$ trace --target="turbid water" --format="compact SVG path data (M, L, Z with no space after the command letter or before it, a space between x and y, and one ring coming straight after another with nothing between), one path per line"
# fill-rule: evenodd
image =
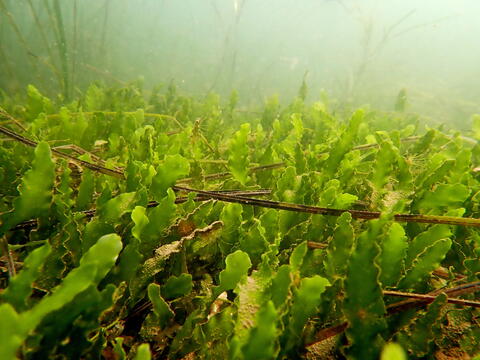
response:
M116 86L141 78L147 88L173 81L186 93L201 95L212 90L226 96L236 88L243 103L261 103L265 97L276 94L285 100L292 99L304 77L309 85L309 99L317 99L323 89L340 103L356 105L368 104L386 109L392 108L399 90L406 89L410 110L419 112L438 121L451 121L457 124L467 121L471 114L479 111L480 89L478 83L480 57L479 26L476 15L480 10L480 3L473 0L361 0L303 0L191 0L173 1L132 0L34 1L1 0L0 5L0 87L6 91L22 91L29 82L51 95L61 91L70 97L77 89L82 90L92 81L102 81Z

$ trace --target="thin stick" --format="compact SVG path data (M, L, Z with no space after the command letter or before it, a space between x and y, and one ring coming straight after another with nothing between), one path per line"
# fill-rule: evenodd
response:
M10 11L8 10L6 4L5 6L4 0L0 0L0 8L7 18L11 27L12 27L19 40L19 41L22 45L26 54L33 54L25 38L21 32L19 27ZM30 56L28 56L28 58L32 65L32 66L36 73L38 69L37 64L32 60Z
M78 159L62 152L52 147L52 153L59 157L65 158L74 162L83 167L109 175L121 178L124 178L123 169L119 167L114 170L110 169ZM0 132L30 147L36 147L38 143L12 131L0 125ZM279 168L284 166L284 163L276 163L254 167L250 169L251 172L263 170ZM226 173L220 173L208 175L203 178L206 180L214 179L231 176L227 171ZM193 178L185 178L178 181L180 183L192 182ZM147 114L151 116L166 116L170 117L169 115L155 114ZM5 112L5 114L9 114Z
M47 51L48 55L50 59L50 63L48 65L52 70L55 75L60 86L61 86L62 82L61 76L58 70L54 64L54 58L49 42L45 33L44 28L41 24L39 17L35 8L32 2L32 0L28 0L29 8L35 23L37 27L43 42L43 45Z
M124 178L124 174L123 171L105 168L105 167L87 162L88 161L81 160L53 148L52 147L51 151L54 156L66 159L88 169L119 178ZM22 136L0 125L0 132L28 146L33 147L37 147L38 143Z
M315 242L311 241L307 241L307 247L311 249L324 249L328 247L328 244L324 243Z
M364 144L353 147L352 150L366 150L371 148L375 148L379 146L378 142L373 144ZM418 140L422 137L420 136L413 136L409 137L400 139L401 142L413 142Z
M349 212L354 219L374 220L381 217L381 213L377 212L347 209L337 209L274 201L257 199L241 196L235 196L188 188L180 185L176 185L171 188L178 191L194 192L222 201L282 210L332 216L340 216L344 213ZM416 214L395 214L393 217L394 221L401 222L429 223L480 227L480 219L472 218L466 218L447 216L426 215ZM79 165L104 174L124 179L124 171L117 169L109 169L102 166L83 161L54 149L52 149L52 154L69 160ZM0 132L25 144L32 147L36 147L37 143L18 134L4 127L0 126ZM271 168L274 165L267 165Z
M228 194L234 196L246 195L253 196L261 196L271 194L271 189L260 189L258 190L252 190L248 191L242 190L223 190L213 191L216 193ZM10 230L14 231L15 230L35 228L38 223L36 219L31 219L18 224ZM83 214L85 217L90 218L96 215L96 209L95 209L78 212L76 214ZM175 204L179 204L184 203L188 201L188 197L177 197L175 200ZM192 200L197 201L205 201L212 200L208 197L198 195ZM158 202L154 201L150 201L147 205L148 208L152 208L158 206Z
M10 250L9 249L7 240L5 236L2 236L0 240L0 247L5 256L7 260L7 266L10 279L16 275L16 271L13 258Z
M378 143L375 143L371 144L364 144L353 147L352 150L365 150L378 147L379 145ZM408 137L400 139L401 142L412 142L420 140L423 136L410 136L412 137ZM464 141L473 145L477 144L476 140L464 136L460 136L460 138ZM446 135L447 138L453 139L454 137Z
M4 67L10 78L15 79L18 84L17 76L15 72L13 70L11 66L10 62L5 53L0 43L0 59L1 57L3 61L0 62Z
M388 291L386 290L382 292L385 295L399 297L404 297L423 300L427 301L432 302L436 299L436 296L423 294L411 293L396 291ZM455 298L447 298L447 302L452 304L456 304L465 306L480 307L480 302Z
M6 118L24 131L26 131L26 129L20 121L16 119L7 112L2 108L0 106L0 116Z
M59 43L58 42L59 52L63 76L64 94L66 100L70 100L70 85L68 55L67 43L63 21L62 10L60 4L60 0L53 0L53 6L57 27Z
M436 297L432 295L438 295L442 293L452 296L457 296L464 294L480 291L480 281L473 282L448 289L441 289L425 294L430 297L428 299L422 298L423 299L418 298L401 301L387 306L387 316L413 307L424 306L432 302ZM348 326L348 322L343 322L343 323L321 330L315 335L315 340L305 346L312 346L329 338L341 334ZM468 304L460 304L462 305L471 306Z
M283 162L279 162L281 163L276 163L258 166L253 167L249 169L250 172L254 172L266 170L271 170L284 167L287 165ZM210 174L203 177L204 180L214 180L218 179L225 178L232 176L233 175L229 172L222 172L220 173ZM183 178L185 179L180 179L176 182L181 184L188 183L194 181L194 178Z
M76 79L76 65L78 54L78 17L77 0L73 0L73 29L72 44L73 44L71 48L72 49L72 53L71 60L72 58L71 71L71 83L72 91L76 90L75 89Z
M137 113L135 112L131 112L109 111L91 111L89 112L71 112L68 114L74 116L82 114L80 115L90 116L98 114L109 115L115 115L119 114L130 115L134 115ZM173 116L172 115L152 113L144 113L145 118L146 117L150 117L162 119L170 119L177 123L177 125L183 129L184 128L182 124ZM61 114L49 114L45 116L48 118L60 118Z
M107 35L108 18L109 12L110 1L109 0L105 0L104 9L104 14L102 27L100 44L99 53L100 54L101 54L103 58L105 58L104 53L105 55L105 46Z
M60 150L70 150L80 155L87 154L92 158L92 160L103 166L105 165L105 161L96 155L86 150L81 147L74 144L67 144L65 145L61 145L53 147L53 149ZM117 169L121 170L123 169L119 168Z
M88 64L84 62L80 62L79 64L84 67L93 72L97 74L99 74L116 82L121 85L127 85L127 82L124 81L117 78L110 73L110 71L100 69L90 64Z
M345 209L341 209L325 208L321 207L290 203L256 199L246 197L238 196L233 197L225 194L217 194L207 191L198 190L176 185L174 189L211 196L211 198L227 202L237 203L289 211L334 216L339 216L347 212L351 214L353 218L369 220L377 219L381 217L381 213L368 211ZM440 224L471 226L480 227L480 219L472 218L466 218L446 216L425 215L415 214L397 214L393 216L394 221L401 222L431 223Z
M431 292L426 295L438 295L443 292L452 297L455 297L475 292L480 291L480 281L478 281L460 285L449 289L439 289ZM414 307L418 306L419 302L426 302L427 303L432 301L416 299L407 299L387 306L387 310L389 314L391 314L408 309Z

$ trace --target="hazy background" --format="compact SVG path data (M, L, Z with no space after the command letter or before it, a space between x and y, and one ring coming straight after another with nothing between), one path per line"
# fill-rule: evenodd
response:
M90 81L102 81L110 85L121 85L142 77L146 89L173 81L186 93L203 96L211 90L226 96L234 89L238 89L242 105L258 104L273 94L278 94L284 102L295 96L304 76L309 87L308 101L317 100L322 88L339 104L354 106L367 104L386 110L392 109L399 91L406 88L410 111L416 111L439 122L466 123L472 114L480 111L480 1L474 0L108 0L0 0L0 88L10 94L23 91L27 83L35 84L41 91L51 95L62 92L66 97L73 97L76 92L84 90Z

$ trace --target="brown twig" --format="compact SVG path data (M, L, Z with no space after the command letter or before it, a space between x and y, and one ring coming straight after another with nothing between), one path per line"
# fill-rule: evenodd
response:
M1 116L7 119L13 123L24 131L26 131L26 129L20 121L16 119L6 111L2 108L0 106L0 116Z
M307 241L307 247L311 249L324 249L328 247L328 244L316 242L311 241Z
M14 262L10 249L9 249L7 240L5 236L0 237L0 247L2 252L6 258L7 260L7 265L8 273L10 278L14 277L16 275L16 271Z
M433 302L437 296L423 294L411 293L396 291L384 290L383 293L385 295L399 297L403 297L422 300ZM465 306L480 307L480 302L455 298L447 298L447 302L452 304L456 304Z
M257 190L224 190L212 191L215 193L223 194L227 194L233 196L247 195L250 196L261 196L271 194L271 189L259 189ZM36 219L32 219L27 221L22 222L11 229L13 231L23 229L28 229L35 228L38 223ZM90 218L96 215L96 209L92 209L79 212L77 214L83 214L85 217ZM188 201L188 197L177 197L175 200L175 204L179 204L184 203ZM206 201L211 200L210 197L206 197L202 195L199 195L194 198L194 201ZM147 205L148 208L152 208L158 206L158 202L154 201L150 201Z
M83 167L108 175L120 178L124 178L123 168L118 167L115 169L109 169L99 165L93 164L83 160L78 159L70 155L64 153L52 147L52 154L55 156L67 159ZM38 143L23 136L5 127L0 126L0 132L11 138L28 146L32 147L36 147ZM275 163L273 164L263 165L250 168L250 172L274 169L285 166L285 163ZM207 175L203 178L206 180L218 179L230 176L232 175L229 172L219 173ZM178 180L178 183L187 183L193 181L193 178L185 178ZM148 114L150 115L163 116L159 114Z
M282 202L278 202L269 200L262 200L241 196L236 196L188 188L177 184L173 188L177 190L189 192L195 192L221 201L230 202L296 212L299 212L332 216L339 216L347 212L351 214L353 218L358 219L371 220L381 218L381 213L377 212L347 209L337 209ZM429 223L480 227L480 219L430 215L412 214L395 214L393 217L394 221L401 222ZM104 174L124 179L124 173L122 169L110 169L78 159L74 157L54 149L52 149L53 155L67 159L81 166ZM0 132L25 144L32 147L37 147L37 142L26 138L4 127L0 126ZM275 168L284 166L284 163L278 163L251 168L251 171L255 171ZM191 179L181 179L176 184L186 182ZM213 175L218 176L218 174Z
M478 302L473 302L474 305L466 303L462 299L453 299L452 297L475 292L480 291L480 281L470 283L461 285L448 289L439 289L424 295L420 294L412 294L415 295L420 295L422 298L416 297L391 304L386 307L387 315L394 314L412 308L426 305L434 301L437 295L444 293L448 296L447 301L452 300L456 301L460 300L460 302L454 302L457 304L467 306L478 306ZM321 330L315 335L315 340L312 342L306 345L308 347L323 341L333 336L341 334L348 326L348 322L343 322L343 323ZM409 293L401 293L405 295Z
M93 164L64 153L52 147L51 151L54 156L66 159L78 165L88 169L119 178L124 178L124 174L123 171L116 169L109 169L105 167L99 165ZM34 141L20 135L0 125L0 132L7 136L12 138L28 146L33 147L37 147L38 143Z
M448 270L442 267L439 267L433 271L433 274L441 278L445 279L449 279L451 278L451 274L448 271ZM463 275L457 274L453 274L455 278L455 281L460 281L465 279L465 276Z
M379 145L378 143L375 143L371 144L364 144L353 147L352 150L365 150L378 147ZM420 140L423 136L409 136L411 137L406 137L399 140L402 142L412 142ZM464 136L460 136L460 138L464 141L473 145L477 144L476 140ZM445 135L448 138L453 139L454 137Z
M379 146L378 142L373 144L364 144L353 147L352 150L366 150L371 148L375 148ZM408 137L400 139L401 142L413 142L418 140L421 139L421 136L410 136L412 137Z
M266 170L271 170L284 167L286 164L283 162L278 162L280 163L276 163L258 166L252 167L248 170L251 172L254 172ZM229 177L233 175L229 172L222 172L220 173L210 174L203 177L204 180L214 180ZM195 179L193 178L186 178L182 179L180 179L176 182L179 184L182 184L191 182Z
M381 213L377 212L357 210L347 209L338 209L328 208L298 204L257 199L240 196L232 196L225 194L218 194L207 191L198 190L177 185L172 188L180 191L193 192L207 196L222 201L242 204L290 211L333 216L339 216L347 212L351 214L353 218L358 219L371 220L381 218ZM432 223L480 227L480 219L472 218L466 218L446 216L425 215L415 214L397 214L393 216L394 221L401 222Z

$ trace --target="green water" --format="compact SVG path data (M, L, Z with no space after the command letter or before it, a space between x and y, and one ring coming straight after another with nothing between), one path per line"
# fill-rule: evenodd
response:
M241 104L258 104L273 94L278 94L281 100L289 101L295 94L304 77L308 83L310 100L317 100L323 89L341 105L355 106L368 104L388 110L393 108L399 90L406 89L409 100L409 110L418 112L437 122L451 122L462 125L474 113L479 111L480 90L477 79L479 75L480 45L477 39L480 27L475 15L480 9L480 3L470 0L452 1L444 0L408 1L312 0L162 0L0 0L0 88L8 94L23 94L27 84L32 84L51 97L60 94L68 100L84 90L90 83L96 81L115 86L122 86L133 81L140 81L146 89L173 82L185 93L201 96L213 91L227 97L233 89L238 90Z

